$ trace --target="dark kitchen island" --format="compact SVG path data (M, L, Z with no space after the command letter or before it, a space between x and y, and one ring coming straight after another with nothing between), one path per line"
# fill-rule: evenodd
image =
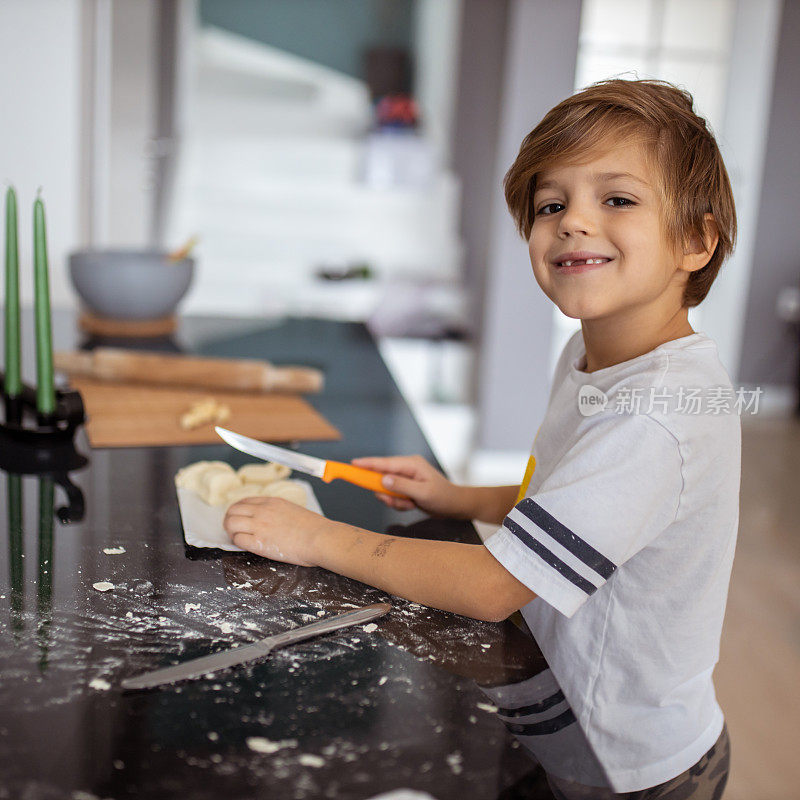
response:
M223 445L91 450L82 430L75 444L89 462L68 474L72 497L53 476L15 475L13 462L0 478L0 798L115 798L356 798L360 800L405 787L445 800L550 796L528 755L503 724L481 688L525 680L545 666L532 639L511 623L483 623L416 605L328 572L264 561L252 555L191 549L184 544L173 479L178 468L199 460L226 460L235 467L254 460ZM277 364L303 364L324 369L326 388L308 399L343 435L339 442L301 443L300 451L347 462L355 456L420 453L435 462L431 450L364 325L313 319L254 320L185 317L174 340L149 343L163 349L220 357L261 358ZM194 681L143 692L121 692L120 679L243 643L361 605L386 601L394 606L372 632L352 627L278 651L265 660ZM340 481L330 484L309 478L326 517L399 535L478 542L472 524L393 512L363 490ZM92 345L78 335L73 314L61 313L54 318L55 349ZM91 588L101 580L115 585L108 593ZM32 342L26 341L25 363L33 365Z

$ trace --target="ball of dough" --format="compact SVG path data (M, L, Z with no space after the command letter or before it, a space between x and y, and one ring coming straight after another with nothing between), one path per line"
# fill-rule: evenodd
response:
M234 472L230 465L220 461L200 461L189 465L179 470L175 477L175 485L179 488L183 488L200 493L202 480L206 473L211 472L228 472L233 474Z
M301 485L292 481L284 480L272 483L264 487L263 494L266 496L280 497L306 508L307 494L305 488Z
M268 462L261 464L248 464L243 466L238 470L238 474L242 481L246 483L255 483L264 485L285 479L291 474L291 468L277 463Z
M201 489L199 493L203 500L210 505L221 505L225 503L229 492L241 487L241 479L234 473L221 472L205 473L201 482Z
M225 498L228 492L235 488L240 487L242 483L235 471L227 464L223 462L198 462L179 471L175 478L176 486L196 492L208 505L219 505L225 502Z
M196 492L208 505L228 507L232 504L248 497L271 496L279 497L307 508L307 494L304 486L294 481L284 479L291 471L287 466L271 463L245 465L236 472L227 463L219 461L200 461L182 468L175 476L175 483L177 487Z
M228 494L225 501L228 507L232 504L248 497L271 496L280 497L303 507L307 507L307 494L305 488L294 481L275 481L269 485L259 484L245 484L241 487L232 489Z
M262 484L246 483L228 491L224 503L228 506L245 498L263 496L264 492L264 487Z

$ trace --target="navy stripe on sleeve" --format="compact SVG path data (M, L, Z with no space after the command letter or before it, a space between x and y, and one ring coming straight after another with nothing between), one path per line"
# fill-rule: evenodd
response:
M568 550L590 568L607 580L616 571L616 565L579 537L550 514L531 498L526 498L515 507L539 528Z
M592 594L598 588L578 573L535 539L523 528L513 520L507 517L502 524L506 528L550 566L588 595Z
M533 723L514 723L504 722L505 726L512 734L524 736L545 735L554 733L562 729L575 722L576 718L573 713L572 709L568 709L554 718Z
M560 689L559 691L538 703L516 708L498 708L497 713L502 716L510 718L514 718L543 712L566 699L563 693Z

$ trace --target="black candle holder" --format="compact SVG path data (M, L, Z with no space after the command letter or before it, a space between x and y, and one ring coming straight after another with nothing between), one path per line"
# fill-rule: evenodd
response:
M12 397L3 392L4 421L0 426L0 469L20 474L64 473L87 464L86 457L77 452L74 445L74 436L79 427L84 424L86 417L82 398L79 392L72 390L56 390L55 412L44 416L36 410L36 390L24 383L20 394ZM4 381L4 374L0 371L0 381Z
M3 394L5 418L0 427L0 469L12 476L35 475L61 486L67 495L68 504L55 510L56 517L64 524L81 521L85 512L85 502L82 490L71 481L68 472L82 468L89 460L75 449L74 435L86 418L80 392L56 390L56 410L52 415L42 416L36 410L36 391L24 384L21 393L13 398ZM0 371L0 382L5 378Z

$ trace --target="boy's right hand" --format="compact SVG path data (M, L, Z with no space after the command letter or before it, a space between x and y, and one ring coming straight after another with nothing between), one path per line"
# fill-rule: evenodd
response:
M409 499L404 499L385 494L376 493L376 497L388 506L400 510L408 510L418 508L433 516L454 517L466 518L465 498L462 487L455 485L421 456L370 457L358 458L351 461L354 465L384 473L383 484L387 489L406 495Z

